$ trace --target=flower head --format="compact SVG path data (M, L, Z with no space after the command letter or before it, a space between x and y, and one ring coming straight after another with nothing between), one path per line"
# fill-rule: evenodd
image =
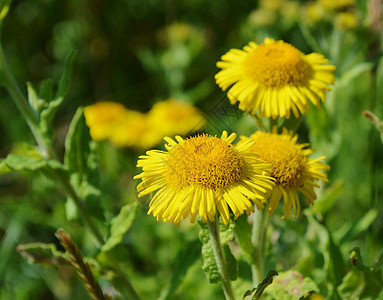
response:
M248 138L242 136L239 144L252 140L256 142L248 151L258 154L261 159L273 165L269 175L275 179L275 186L270 198L269 209L269 213L273 213L277 207L282 196L284 200L284 217L288 220L293 209L293 217L298 217L300 214L300 204L297 191L300 191L306 198L311 205L317 197L313 187L319 187L315 180L328 181L325 173L319 172L322 170L326 171L330 169L328 165L319 161L326 157L311 159L307 156L315 151L306 147L310 144L298 144L297 141L298 136L284 129L282 134L277 134L275 129L274 133L256 132Z
M156 145L162 140L163 136L159 131L155 125L149 122L149 118L147 114L132 110L126 110L125 115L121 118L120 118L119 122L115 127L109 138L112 143L113 144L118 147L131 147L139 149L147 149Z
M121 104L116 102L112 102L102 101L86 107L84 108L84 112L86 123L90 129L90 134L93 140L100 141L109 138L115 127L117 125L121 118L123 118L126 112L125 107Z
M186 135L192 132L195 132L202 129L205 124L205 119L198 109L188 102L173 99L169 99L164 101L156 102L149 112L149 120L163 135L161 139L165 136L173 136L177 134L182 135Z
M273 184L272 179L264 174L271 165L259 160L255 154L243 152L254 143L249 141L237 146L231 144L237 135L231 133L229 137L225 130L220 138L203 134L183 140L179 135L175 137L176 141L170 138L165 137L167 151L151 150L139 158L137 166L142 168L143 172L133 178L143 180L136 188L139 192L138 197L156 192L150 201L148 214L152 214L158 221L162 220L177 224L188 216L193 224L199 214L204 222L214 221L217 209L224 224L228 224L230 218L229 207L236 218L245 212L249 214L254 211L253 204L254 202L259 210L264 207L266 195L271 191Z
M224 90L229 88L228 97L232 104L239 102L239 108L245 111L250 111L254 114L258 112L261 117L271 117L276 118L277 116L289 118L292 110L295 117L305 113L309 107L309 99L315 106L320 107L320 101L325 101L325 91L329 89L328 84L335 82L333 73L335 66L327 65L328 61L323 55L316 53L305 55L293 46L284 42L266 38L264 44L258 44L251 42L241 50L233 49L222 56L222 61L217 62L217 67L223 69L215 75L216 83Z

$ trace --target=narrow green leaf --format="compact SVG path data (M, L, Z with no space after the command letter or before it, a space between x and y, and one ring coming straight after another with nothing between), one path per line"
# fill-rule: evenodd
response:
M278 273L276 271L272 270L270 270L267 274L266 276L261 283L257 286L256 291L252 299L255 300L259 300L262 295L264 291L273 281L273 277L278 275Z
M88 128L85 123L85 118L81 106L76 112L69 127L65 142L64 164L70 172L70 180L77 193L84 201L85 206L92 215L101 219L102 221L104 218L102 209L100 206L100 201L99 178L97 156L95 152L95 146L91 139ZM72 211L67 211L67 217L70 216L75 217ZM71 209L72 207L69 203L66 208Z
M38 94L40 99L41 99L48 103L49 102L51 101L53 94L53 80L49 78L47 79L42 80L39 86L39 92Z
M255 257L255 250L251 242L251 236L252 228L248 221L248 217L245 214L241 216L235 221L235 230L236 240L239 245L240 245L241 251L246 261L251 265L255 263L254 259Z
M28 97L28 101L31 107L36 111L40 110L39 109L39 100L36 92L32 84L33 83L27 82Z
M72 50L67 56L65 60L64 71L62 76L60 79L57 92L56 93L54 99L54 101L61 100L62 101L66 94L69 88L70 80L74 59L77 53L77 50L73 49Z
M10 5L12 1L13 0L2 0L0 3L0 21L1 23L7 14L9 10Z
M221 247L223 247L223 252L229 275L231 281L233 281L237 279L238 273L238 266L237 261L233 255L231 251L229 246L226 244L225 244Z
M353 240L356 236L365 231L369 228L376 219L378 215L378 211L375 208L371 209L350 228L344 235L340 236L339 236L338 232L334 233L334 237L335 235L339 240L339 244L343 244L345 241L349 241Z
M56 245L52 244L38 243L31 243L29 244L19 245L15 248L20 254L22 256L27 259L30 264L41 264L45 266L56 266L71 265L67 259L64 253L57 250Z
M122 207L119 214L111 221L111 226L110 235L100 250L104 252L109 251L114 248L117 244L121 243L122 240L125 234L130 228L135 218L138 206L137 202L133 202Z
M66 58L64 68L64 72L60 80L58 85L58 89L52 101L47 104L46 108L41 111L40 118L40 122L39 126L41 131L46 135L51 135L51 122L54 116L62 102L69 88L70 77L72 70L73 61L76 54L76 50L72 50Z
M337 295L337 288L342 280L345 268L343 259L342 255L338 246L334 241L332 235L329 231L324 225L319 223L310 210L305 210L305 215L307 216L309 223L313 228L317 234L319 239L318 249L322 252L324 259L324 268L327 272L328 280L331 285L332 289L332 294L335 298Z
M185 276L188 270L198 259L200 255L200 242L197 238L196 240L189 241L185 246L179 253L176 258L174 262L173 272L171 278L170 283L162 292L158 300L164 300L171 296L176 290L178 286L182 283Z

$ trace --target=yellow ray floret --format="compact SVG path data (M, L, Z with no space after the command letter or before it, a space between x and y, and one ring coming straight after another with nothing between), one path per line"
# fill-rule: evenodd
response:
M235 133L228 136L225 130L220 138L204 134L186 139L176 136L175 140L165 137L167 151L151 150L139 158L137 165L144 171L133 178L143 180L137 187L139 197L156 192L151 198L148 214L152 214L158 221L162 220L177 224L188 216L193 224L199 214L204 222L215 220L216 210L220 214L224 224L228 224L231 210L236 218L245 212L249 214L254 211L253 204L259 209L263 208L266 202L265 198L270 192L273 186L273 179L265 174L271 165L259 160L255 154L243 152L252 145L252 141L244 143L238 147L231 144L235 138Z
M283 117L290 118L291 111L296 118L308 111L310 100L315 106L320 107L320 103L325 101L325 92L330 89L328 85L334 83L334 74L335 66L327 65L328 61L323 55L316 53L305 55L293 46L284 42L266 38L263 45L251 42L241 50L237 49L232 49L221 57L222 61L217 62L217 68L223 69L215 75L216 82L224 91L229 89L227 95L232 104L239 102L239 109L257 114L261 117Z
M275 129L274 133L256 132L249 137L241 137L239 144L251 140L256 143L247 150L257 154L261 159L273 165L269 175L275 179L275 186L270 198L268 212L273 213L277 207L282 197L284 201L284 218L288 219L293 211L293 217L298 217L300 214L300 204L297 191L299 191L303 194L310 204L313 204L317 197L313 187L320 187L315 180L322 180L327 182L327 175L320 171L328 171L331 167L319 161L326 157L312 159L307 157L314 152L312 149L306 148L309 144L298 144L297 141L298 136L284 129L282 134L277 134Z

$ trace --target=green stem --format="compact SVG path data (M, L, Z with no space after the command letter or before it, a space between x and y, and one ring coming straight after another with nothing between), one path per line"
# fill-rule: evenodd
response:
M6 88L10 94L16 105L21 113L25 119L41 151L45 158L55 158L56 156L50 144L48 144L40 133L38 127L38 114L31 107L28 103L26 99L20 89L13 75L10 70L6 61L3 49L0 42L0 70L3 76L2 79Z
M263 279L264 273L264 257L266 242L266 235L270 219L270 215L267 213L267 209L262 209L261 211L257 211L252 215L254 216L253 223L251 241L256 253L255 258L255 265L252 266L252 274L253 286L257 286Z
M223 252L222 246L220 240L219 232L218 227L218 220L217 215L215 222L208 221L208 226L210 238L213 249L218 270L222 278L223 284L223 288L225 296L227 300L235 300L235 299L228 271L224 257Z

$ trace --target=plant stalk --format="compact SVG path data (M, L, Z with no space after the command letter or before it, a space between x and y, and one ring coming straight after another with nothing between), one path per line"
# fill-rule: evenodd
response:
M264 258L266 242L266 235L270 219L270 215L267 213L267 209L262 209L261 211L257 211L252 215L254 216L253 223L251 241L256 253L255 258L255 265L252 265L252 274L253 286L257 286L263 279L264 275Z
M208 221L208 227L210 239L212 245L215 258L218 270L222 278L224 294L225 294L226 300L235 300L235 299L227 267L224 257L222 246L220 240L218 225L218 217L216 216L215 222Z
M3 78L2 78L4 85L13 99L16 105L26 121L44 157L48 159L51 159L56 157L51 145L46 142L46 141L40 133L38 128L39 118L37 112L34 111L28 103L26 99L20 89L16 81L7 64L2 46L0 41L0 71L2 74Z

